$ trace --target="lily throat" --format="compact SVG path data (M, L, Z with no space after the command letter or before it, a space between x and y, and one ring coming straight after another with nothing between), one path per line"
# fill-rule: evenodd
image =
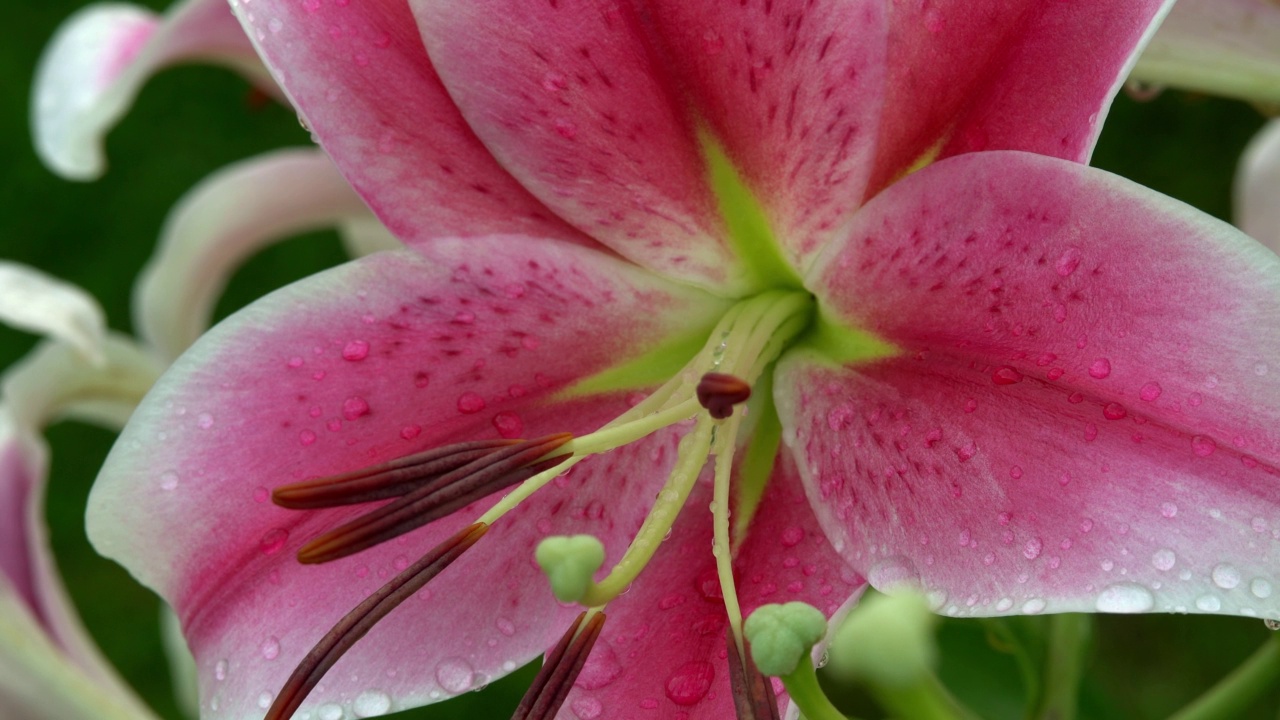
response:
M678 372L621 415L588 435L560 433L529 440L480 440L435 447L371 467L275 488L273 502L299 511L390 500L312 540L298 552L300 563L323 563L352 555L463 509L489 495L515 487L465 529L432 550L347 615L307 655L276 698L267 719L290 717L332 664L383 617L480 540L499 519L579 462L630 444L668 427L681 432L674 464L621 558L599 579L606 553L599 539L589 536L548 536L538 546L536 556L557 599L599 613L636 580L671 531L700 475L713 478L713 548L732 641L742 651L741 618L732 572L733 553L763 495L782 434L770 393L772 366L783 352L814 331L815 301L807 292L776 290L742 300L728 309L702 345ZM571 394L617 382L604 373L565 391Z

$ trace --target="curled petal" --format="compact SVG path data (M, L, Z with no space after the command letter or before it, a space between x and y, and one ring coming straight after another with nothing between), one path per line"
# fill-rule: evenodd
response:
M262 691L276 692L303 656L346 612L433 546L468 524L495 501L489 498L390 542L324 565L301 565L294 556L306 541L369 510L365 505L298 511L270 504L271 491L279 486L374 466L432 447L459 441L591 432L628 408L629 389L581 393L567 391L577 382L687 335L709 333L726 303L654 276L608 255L552 240L498 237L434 241L415 249L374 255L308 279L260 300L211 331L178 361L138 410L94 487L88 524L95 547L121 560L174 604L196 657L206 718L239 717L256 713ZM494 524L483 542L387 617L345 656L300 709L314 713L354 704L398 708L441 700L507 673L544 651L572 616L555 602L531 555L545 536L589 532L604 541L610 561L617 561L673 462L679 427L581 464Z
M161 68L180 62L198 60L226 65L246 75L261 87L275 89L252 48L223 0L185 0L161 17L142 7L116 3L91 4L65 21L49 44L40 60L33 89L32 125L37 152L50 169L71 180L94 180L106 170L101 138L126 111L145 81Z
M1179 0L1132 69L1131 79L1159 87L1168 86L1268 103L1280 103L1280 7L1270 0Z
M372 221L364 204L321 151L308 149L281 150L234 164L205 179L181 199L170 214L163 229L159 249L143 271L135 290L135 321L141 335L168 361L178 356L208 327L216 301L233 270L247 257L266 245L303 232L347 222Z
M1235 221L1240 228L1276 252L1280 252L1280 120L1273 120L1251 141L1242 157L1235 181Z
M806 488L834 545L874 586L920 583L941 612L969 615L1072 610L1220 612L1280 617L1275 558L1280 551L1280 378L1273 365L1280 349L1280 260L1235 229L1136 185L1094 169L1023 153L980 153L941 161L893 186L866 207L849 237L810 280L822 302L846 323L868 329L903 350L893 358L843 367L816 354L798 353L780 363L777 395L789 446L801 457Z
M0 261L0 320L16 327L61 339L77 349L85 359L99 364L104 361L102 346L106 330L103 311L94 298L76 286L60 281L30 267L10 262Z

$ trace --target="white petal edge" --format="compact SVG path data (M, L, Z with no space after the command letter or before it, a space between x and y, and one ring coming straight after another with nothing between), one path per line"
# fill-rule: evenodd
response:
M146 80L162 68L182 61L199 60L231 67L274 96L281 96L224 0L187 0L176 5L162 17L142 7L120 3L91 4L71 16L60 27L41 56L33 85L31 117L33 137L37 153L50 169L69 180L91 180L101 176L107 167L102 146L103 135L124 115Z
M335 226L354 220L374 222L371 213L323 152L313 149L288 149L265 154L228 166L202 181L178 202L167 219L157 251L141 274L134 291L134 319L140 336L168 361L175 359L208 328L217 299L234 269L250 255L270 244L303 232Z
M102 347L106 331L104 313L95 299L82 289L48 275L31 267L0 260L0 320L14 327L54 337L71 345L86 359L95 364L105 363Z
M1243 154L1235 182L1235 218L1237 226L1275 252L1280 253L1280 119L1270 121L1252 140Z

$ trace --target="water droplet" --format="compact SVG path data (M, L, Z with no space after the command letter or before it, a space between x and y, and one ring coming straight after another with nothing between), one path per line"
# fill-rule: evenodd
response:
M1059 276L1065 277L1070 276L1079 267L1081 260L1081 253L1079 249L1075 248L1068 248L1060 257L1055 268Z
M805 531L801 528L797 526L790 526L785 529L781 536L781 542L784 547L793 547L802 542L805 536Z
M1067 399L1069 403L1074 404L1079 404L1083 402L1084 398L1083 394L1078 392L1074 392L1069 395Z
M1195 604L1198 609L1207 612L1218 612L1221 608L1221 602L1219 598L1213 595L1205 594L1196 599Z
M365 399L357 396L347 398L343 403L342 408L343 416L349 421L357 419L370 413L370 407Z
M1017 370L1010 366L1002 366L993 372L992 377L993 384L1000 385L1010 385L1018 383L1023 380L1023 375Z
M214 417L209 413L206 412L198 414L197 419L197 426L201 429L208 429L212 427L214 423Z
M283 28L283 22L277 18L273 18L268 21L268 28L272 34L279 33Z
M1036 559L1041 553L1043 546L1042 540L1037 537L1029 539L1024 545L1023 552L1024 557L1030 560Z
M1106 379L1111 373L1111 366L1110 361L1106 358L1098 358L1091 363L1088 370L1089 375L1096 379Z
M379 690L371 689L362 692L355 698L352 708L357 718L368 718L387 714L391 708L391 699L387 694Z
M472 414L483 410L486 406L485 400L479 395L473 392L465 392L458 397L457 402L457 410L465 414Z
M1031 598L1022 604L1021 611L1026 614L1038 614L1044 611L1047 606L1047 604L1045 600L1038 598Z
M1112 613L1134 613L1147 612L1155 606L1155 600L1151 592L1143 586L1131 583L1119 583L1105 588L1096 599L1096 607L1098 611Z
M1080 528L1081 532L1086 533L1090 532L1094 525L1093 520L1086 518L1080 524Z
M318 720L343 720L345 713L341 706L333 703L326 703L317 708L317 716Z
M1272 619L1269 618L1264 620L1264 625L1268 630L1275 631L1280 630L1280 620Z
M514 636L516 629L514 623L509 619L500 617L496 621L496 627L501 634L508 637Z
M956 455L961 462L965 462L973 458L977 453L978 449L975 442L971 440L961 447L956 449Z
M1023 469L1019 466L1015 465L1010 468L1009 474L1012 479L1020 479L1023 475Z
M1205 436L1197 435L1192 438L1191 443L1194 454L1200 457L1207 457L1213 454L1217 448L1216 442L1212 438Z
M524 427L522 419L516 413L505 411L495 415L492 421L493 425L497 430L501 437L509 439L521 437L524 431Z
M262 554L267 555L272 555L280 551L284 546L289 536L288 530L281 528L275 528L267 532L261 537L259 545Z
M691 706L702 700L710 689L715 676L715 668L711 663L704 661L690 661L675 669L668 677L665 684L665 694L674 704L682 706Z
M316 442L317 438L316 434L312 431L308 430L304 430L299 433L299 441L301 445L308 446Z
M1117 420L1122 419L1127 416L1127 411L1124 406L1115 402L1107 404L1103 410L1104 417L1109 420Z
M215 680L222 681L226 679L229 665L227 660L223 659L218 661L215 665Z
M440 687L446 691L455 694L465 692L472 687L474 680L474 667L467 661L459 656L443 659L437 666L435 672L435 678Z
M368 342L361 340L355 340L350 342L343 348L342 355L343 359L350 361L359 361L363 360L368 356L370 347Z
M269 636L261 644L260 649L262 656L267 660L274 660L280 654L280 644L278 638L274 636Z
M580 720L594 720L600 716L603 710L602 703L595 698L588 696L582 696L575 699L571 704L571 710L577 715Z
M1177 505L1171 502L1166 502L1161 504L1161 513L1164 518L1172 518L1176 516L1178 512Z
M615 681L622 674L623 669L613 648L604 638L600 638L593 649L575 683L579 687L587 691L597 690L606 686Z
M178 473L172 470L168 470L160 475L160 486L163 490L170 491L176 489L179 484L180 479Z
M1225 563L1221 563L1214 567L1211 573L1211 578L1214 584L1223 589L1232 589L1238 586L1242 579L1240 571L1232 565Z
M401 428L400 435L404 440L411 440L419 436L422 428L417 425L407 425Z
M970 530L966 528L960 531L957 541L959 546L964 547L968 546L972 539Z
M1158 550L1152 555L1151 563L1157 569L1163 571L1167 571L1172 569L1176 563L1176 554L1171 550L1166 548Z
M1139 396L1143 401L1152 402L1159 398L1162 392L1162 389L1158 382L1151 381L1143 385L1139 391Z
M1265 599L1271 596L1273 589L1271 582L1264 578L1260 577L1253 579L1250 584L1250 590L1253 595L1261 599Z
M259 709L265 710L270 708L273 698L272 692L268 691L262 691L257 698L257 705Z

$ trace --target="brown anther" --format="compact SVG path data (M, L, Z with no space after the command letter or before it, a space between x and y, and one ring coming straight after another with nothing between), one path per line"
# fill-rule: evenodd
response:
M728 651L729 673L737 720L779 720L778 703L770 680L759 671L754 662L748 649L744 657L739 653L737 643L731 629L726 632Z
M378 622L396 607L424 586L479 540L488 531L488 524L474 523L434 548L420 559L358 605L339 621L307 654L288 679L263 720L285 720L291 717L333 664Z
M699 402L714 419L725 419L732 415L734 406L748 400L751 395L751 387L747 382L733 375L712 372L703 375L696 388L696 394Z
M567 697L568 693L581 671L602 629L606 617L603 612L589 613L585 611L579 615L554 648L546 655L542 667L512 716L512 720L552 720Z
M467 464L489 455L494 449L515 445L521 441L499 439L449 444L399 458L378 465L331 476L280 486L273 491L272 499L275 504L290 509L316 509L363 503L401 496Z
M569 454L546 457L573 438L571 434L563 433L494 448L483 456L451 471L432 478L401 497L315 538L300 549L297 556L300 562L310 564L327 562L351 555L401 535L447 515L486 496L529 478L568 459Z

